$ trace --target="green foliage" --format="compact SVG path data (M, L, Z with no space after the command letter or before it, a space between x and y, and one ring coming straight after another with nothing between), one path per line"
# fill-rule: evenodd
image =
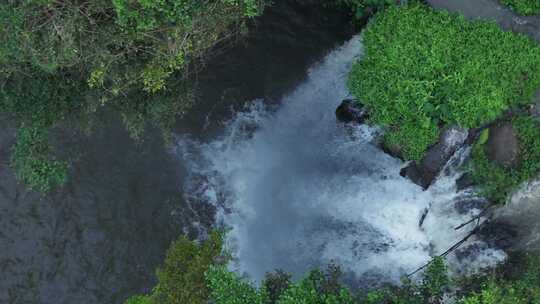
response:
M125 301L125 304L211 303L216 304L396 304L443 304L443 297L451 289L460 291L455 300L462 304L540 304L540 256L530 256L524 264L521 259L516 266L510 262L511 272L507 269L489 276L483 275L475 276L476 285L465 285L466 282L450 281L443 258L437 257L428 265L418 282L405 278L400 286L391 286L370 292L361 298L354 297L350 290L340 284L341 272L338 266L330 265L325 271L313 270L297 282L291 282L289 274L279 271L267 275L260 288L255 287L252 283L228 270L225 264L227 260L222 258L223 234L212 232L210 239L200 244L188 240L182 237L172 245L168 251L164 266L158 270L159 282L150 295L136 295Z
M337 280L340 273L333 273L332 271L325 273L319 270L312 270L306 277L299 281L290 285L281 295L277 302L279 304L352 304L357 303L350 291L346 288L341 286Z
M69 1L37 0L6 0L0 2L0 87L0 113L7 113L30 128L52 128L66 120L79 121L90 121L99 108L107 105L119 113L132 137L139 138L148 123L154 124L167 134L177 117L185 113L193 101L194 82L190 78L213 47L221 41L237 34L247 18L261 14L264 4L263 0L93 0Z
M228 261L228 257L223 255L223 235L218 232L212 232L207 240L201 243L191 241L183 236L173 243L167 252L164 265L156 271L159 282L150 295L137 295L127 300L124 304L151 304L155 303L166 304L206 304L210 296L210 290L206 283L205 273L213 268L211 267L222 265Z
M307 276L297 282L293 283L288 282L290 277L282 272L278 272L274 275L268 275L262 288L258 289L235 274L229 271L224 267L216 267L207 272L208 283L212 292L212 299L215 304L255 304L259 303L296 304L352 304L356 303L350 291L342 286L339 282L341 274L338 267L334 266L330 266L326 272L315 270L309 272ZM279 290L269 290L269 278L273 280L279 279Z
M446 265L442 257L435 257L423 274L420 285L407 278L404 279L401 286L395 286L370 292L366 296L363 303L368 304L423 304L442 303L443 296L447 289L450 285L450 281L448 277Z
M47 192L57 186L62 185L66 182L68 165L64 162L55 159L52 155L52 149L48 141L48 133L46 129L24 126L18 129L17 140L13 148L13 152L11 160L11 165L14 169L19 180L23 182L31 189L43 192Z
M435 257L432 262L427 268L423 275L422 286L421 288L423 296L431 301L436 303L441 301L444 294L445 289L449 286L450 281L449 280L447 272L447 267L442 257Z
M209 289L211 290L211 298L213 303L218 304L261 304L265 303L266 296L265 292L254 287L249 283L243 280L234 273L229 271L225 266L221 266L217 267L212 267L206 274Z
M283 293L287 289L288 289L291 284L291 275L281 270L277 270L271 273L266 273L265 277L263 281L263 287L267 293L267 304L276 304L279 298Z
M337 4L344 5L351 8L355 13L355 17L358 19L362 18L368 9L381 9L396 3L396 0L336 0Z
M473 160L472 165L472 173L473 179L481 186L481 193L495 202L504 203L511 193L524 182L537 176L540 171L540 120L529 116L517 116L511 119L512 126L517 135L519 142L519 164L515 167L505 167L489 161L486 154L485 147L486 139L478 141L473 148L472 156Z
M459 15L453 15L445 11L435 11L423 5L414 4L403 6L392 6L376 15L364 32L363 39L366 54L353 66L349 80L350 91L369 108L371 121L386 128L385 145L398 147L406 159L417 160L423 156L427 148L437 140L440 126L455 124L468 128L477 127L496 118L507 108L530 101L536 87L540 86L540 49L533 41L522 35L501 31L496 24L482 21L469 22Z
M522 270L522 274L518 278L511 280L498 276L494 276L488 279L483 285L480 291L475 292L463 298L460 302L462 304L540 304L540 264L538 258L529 257L528 262Z
M510 7L518 13L524 15L539 15L540 13L540 1L538 0L500 0L502 4L506 5Z

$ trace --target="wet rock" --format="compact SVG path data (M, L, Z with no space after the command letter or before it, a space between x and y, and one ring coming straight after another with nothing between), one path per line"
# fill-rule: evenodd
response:
M472 211L475 210L482 210L488 207L490 203L490 202L484 199L476 198L463 198L465 199L458 200L454 205L455 210L459 213L462 214L467 214Z
M460 191L471 187L475 185L475 183L471 174L467 172L468 173L463 174L460 178L459 177L456 181L457 190Z
M489 132L489 137L486 143L486 154L489 160L500 165L507 167L514 167L517 165L519 157L519 141L513 129L512 125L508 121L500 124L490 127Z
M516 247L516 244L520 241L519 234L516 228L509 223L495 220L489 222L482 225L482 227L478 230L477 235L480 239L487 243L489 247L499 248L504 250L508 250Z
M441 133L438 143L429 148L421 161L417 163L416 161L411 162L408 166L401 170L400 174L407 177L412 181L425 189L429 187L448 161L457 150L463 146L467 138L468 134L467 130L457 127L447 127Z
M535 94L535 99L534 103L529 106L528 110L528 114L535 117L540 117L540 90L537 90Z
M345 99L336 109L335 113L336 117L339 121L347 123L354 122L361 124L364 123L368 116L365 107L356 100L352 99Z

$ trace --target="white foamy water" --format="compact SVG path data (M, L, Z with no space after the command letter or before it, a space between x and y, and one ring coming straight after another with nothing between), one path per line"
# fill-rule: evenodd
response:
M471 194L455 192L455 179L458 174L449 169L427 192L398 174L404 163L387 155L371 143L377 131L366 126L349 126L336 122L334 111L343 98L347 97L346 79L352 63L361 53L361 40L356 36L312 68L306 81L285 97L277 109L266 109L263 101L252 101L247 110L229 121L222 137L207 143L198 143L185 138L179 140L178 153L189 164L192 178L186 187L187 199L208 201L218 206L220 223L230 228L228 243L236 259L232 267L251 276L254 280L260 280L265 272L280 268L298 275L312 267L337 262L357 277L372 277L392 281L426 263L434 255L442 253L470 231L471 225L455 232L454 227L468 220L479 211L473 210L465 214L457 214L453 203ZM479 267L490 265L504 258L504 253L477 245L482 249L461 259L449 258L454 265L464 264ZM429 211L421 228L420 217L427 207ZM480 242L470 239L468 246Z

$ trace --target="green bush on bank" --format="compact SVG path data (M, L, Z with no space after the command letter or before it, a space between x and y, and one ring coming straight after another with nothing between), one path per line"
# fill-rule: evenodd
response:
M352 9L355 14L355 18L359 19L363 17L366 12L371 9L381 9L388 6L396 3L396 0L337 0L336 3L342 5L344 5Z
M386 147L398 147L405 159L418 160L423 156L427 148L436 141L442 126L455 124L468 128L477 127L498 117L506 108L529 102L535 89L540 85L540 47L525 36L502 31L493 23L479 21L471 22L458 15L454 15L444 11L436 11L423 5L414 4L405 6L392 6L376 15L363 33L364 55L353 67L349 79L350 92L369 108L372 122L386 128L384 139Z
M500 0L502 4L508 6L514 10L518 13L522 15L540 15L540 1L536 0Z
M13 149L11 160L11 165L15 170L18 179L26 184L29 189L39 191L45 193L56 187L65 184L67 177L68 163L58 160L51 156L52 148L49 143L47 130L33 127L29 127L23 126L18 129L17 139Z
M516 167L505 167L489 161L486 154L485 145L488 136L487 129L483 134L473 148L472 157L472 171L473 179L480 185L482 194L489 198L495 202L504 202L510 193L523 183L537 176L540 171L540 121L536 118L528 116L516 116L511 119L511 123L519 141L519 161Z
M194 82L190 78L213 47L241 31L246 20L261 13L264 6L264 0L163 0L157 1L135 0L92 0L70 1L38 0L0 0L0 112L13 118L18 125L23 125L39 133L44 133L68 120L80 125L85 121L91 121L100 108L106 105L118 113L132 137L139 139L147 124L152 124L162 129L166 135L177 117L185 113L193 101ZM36 190L47 190L60 181L57 173L59 166L46 166L46 162L55 164L51 157L36 154L47 149L35 149L25 152L20 147L47 146L48 137L27 137L15 148L14 161L17 176ZM30 139L38 141L31 145Z
M167 252L164 265L157 270L158 283L153 289L151 293L146 295L137 295L126 300L125 304L207 304L212 291L206 281L205 274L215 267L219 267L228 262L228 257L223 251L223 234L219 232L212 232L207 240L201 243L192 241L183 236L171 244Z
M443 258L437 257L428 265L417 282L406 278L400 286L390 286L356 295L341 283L342 272L339 267L331 265L324 271L315 269L309 272L302 278L294 282L290 281L291 276L281 271L267 274L260 287L256 287L249 281L226 268L227 257L223 258L223 235L214 231L208 241L200 243L192 242L183 237L173 244L167 254L164 267L158 270L159 282L149 295L137 295L126 300L124 304L195 304L199 303L228 304L427 304L442 303L446 296L454 297L455 303L466 304L540 304L540 256L527 256L486 274L465 279L451 280L448 275L447 267Z

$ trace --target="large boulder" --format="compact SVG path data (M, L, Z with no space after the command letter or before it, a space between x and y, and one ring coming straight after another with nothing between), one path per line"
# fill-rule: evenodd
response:
M468 131L462 128L456 126L452 126L444 129L441 133L438 142L427 150L425 155L420 162L413 161L406 167L401 170L400 174L407 177L417 184L426 189L428 188L450 159L455 152L464 145L468 135Z
M356 100L352 99L344 99L341 103L336 109L335 113L336 117L339 121L347 123L354 122L361 124L364 123L368 116L365 107L361 103Z
M491 161L502 166L509 167L514 167L518 164L519 158L519 140L515 131L510 122L505 122L490 127L488 140L487 140L485 150L487 158Z

